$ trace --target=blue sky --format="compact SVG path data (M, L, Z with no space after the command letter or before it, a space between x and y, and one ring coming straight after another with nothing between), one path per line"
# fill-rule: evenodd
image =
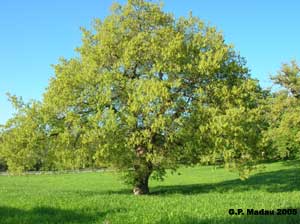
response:
M84 1L58 0L45 1L35 0L20 1L14 0L3 0L0 6L0 124L5 122L12 115L13 110L4 93L8 92L21 96L26 100L33 99L41 99L50 77L54 75L50 65L56 63L61 56L68 58L74 56L74 48L80 45L81 37L80 26L89 27L93 18L105 18L109 13L109 8L113 1L122 3L126 0L88 0ZM186 16L191 11L205 21L223 31L226 41L233 44L242 56L246 58L253 77L257 78L264 87L270 86L269 75L275 73L280 67L281 63L294 59L300 61L300 1L296 0L275 1L267 0L253 0L249 1L233 0L165 0L165 11L171 12L176 16Z

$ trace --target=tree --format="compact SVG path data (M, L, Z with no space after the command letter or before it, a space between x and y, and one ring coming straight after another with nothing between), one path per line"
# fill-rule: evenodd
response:
M26 170L38 169L42 162L45 167L46 165L45 160L50 157L45 155L44 154L46 136L45 135L45 128L40 111L41 109L41 103L36 101L25 104L22 99L12 95L8 95L9 99L16 110L16 112L13 118L9 119L5 125L1 126L0 137L0 155L5 161L11 172L16 173L20 173Z
M149 193L148 182L150 176L162 178L166 169L176 169L179 164L195 164L209 158L212 152L226 158L227 161L250 161L259 138L258 107L257 96L261 94L258 84L250 78L243 61L230 45L225 44L222 34L213 27L206 26L202 21L195 17L174 19L171 14L164 13L159 5L140 0L130 0L123 6L117 4L112 7L112 14L103 21L96 20L91 31L83 29L83 44L78 50L80 57L67 60L63 59L55 68L55 76L51 81L45 96L45 105L51 116L50 131L68 139L68 144L72 145L71 154L80 150L82 162L87 165L92 162L113 166L125 172L128 182L133 184L135 194L145 194ZM67 150L60 146L57 150L65 155Z
M260 155L258 146L263 126L261 104L263 93L257 82L250 77L243 58L239 56L231 45L226 44L221 33L191 15L187 18L175 19L173 15L163 12L160 5L141 0L129 0L126 5L113 5L112 14L103 21L95 20L92 30L83 29L83 45L77 49L79 57L68 60L62 58L60 63L54 66L55 73L44 96L41 109L43 133L46 137L43 146L44 155L51 156L56 168L60 169L96 166L111 166L123 172L128 183L132 184L135 194L149 194L148 182L150 177L162 179L169 168L175 170L181 165L191 165L221 160L230 166L239 169L243 177Z
M272 151L271 156L276 158L293 159L300 157L300 100L300 69L296 62L293 61L289 64L283 64L280 71L276 75L272 77L273 83L280 85L281 89L269 98L269 110L268 117L270 126L264 134L265 141L270 145Z
M289 94L298 99L300 98L300 68L295 60L292 60L290 64L286 63L283 64L280 71L279 70L278 74L270 78L274 81L274 83L279 85L287 90Z

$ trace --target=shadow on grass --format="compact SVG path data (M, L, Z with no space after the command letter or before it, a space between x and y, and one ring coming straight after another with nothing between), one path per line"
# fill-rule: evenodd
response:
M284 161L284 163L281 163L285 166L292 167L300 168L300 160L286 160L288 161Z
M69 224L74 223L79 224L90 223L95 221L104 216L108 213L99 213L99 215L89 215L73 210L68 210L55 208L45 207L34 208L30 210L25 210L16 208L6 207L0 207L0 224L19 224L23 223L38 224L58 224L62 223Z
M242 192L252 190L259 190L265 192L281 192L300 191L300 168L293 168L295 169L290 169L268 172L259 173L251 176L247 179L243 181L239 179L224 181L216 183L205 184L195 184L175 185L165 186L167 185L152 187L151 190L151 195L158 195L156 196L175 194L197 194L215 192L221 193L228 192ZM114 195L132 195L132 189L120 189L122 190L100 191L74 191L71 193L75 193L83 197L92 197L98 195L105 195L109 194Z
M172 194L176 193L181 194L196 194L213 192L217 192L221 193L226 192L240 192L252 190L260 190L268 192L281 192L300 191L300 168L296 168L294 169L281 170L277 171L260 173L249 177L248 179L243 181L239 179L232 180L209 184L200 184L182 185L160 186L152 188L152 194L156 195L167 194Z
M299 215L283 216L276 216L278 215L270 216L242 216L238 217L234 216L229 216L228 214L228 217L224 218L220 218L204 219L193 217L184 216L167 219L163 218L158 222L155 223L158 224L173 224L176 219L176 223L185 224L242 224L240 223L252 224L299 224Z

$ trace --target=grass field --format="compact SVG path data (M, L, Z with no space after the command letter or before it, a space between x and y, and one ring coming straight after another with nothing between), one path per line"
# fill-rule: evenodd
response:
M169 175L164 182L151 181L151 196L135 196L131 194L131 189L122 183L117 174L111 172L93 173L84 173L44 175L10 176L0 176L0 224L18 224L71 223L99 223L112 224L117 223L124 224L128 223L175 224L234 223L265 224L300 223L300 160L290 162L279 162L267 164L265 169L253 175L246 181L240 181L235 173L231 173L220 168L205 167L183 168L180 171L182 175ZM236 209L240 208L245 210L249 208L261 209L298 208L298 215L269 216L229 215L227 211L231 208Z

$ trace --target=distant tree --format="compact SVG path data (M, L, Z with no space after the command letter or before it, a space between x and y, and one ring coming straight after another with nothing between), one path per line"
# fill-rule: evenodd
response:
M160 5L141 0L130 0L123 6L116 4L112 6L112 14L103 21L96 20L92 30L83 29L83 45L77 49L79 57L68 60L64 59L55 67L55 73L45 94L42 107L43 128L47 140L43 152L48 148L47 155L51 155L57 167L61 169L87 167L93 165L111 166L124 172L127 182L133 185L135 194L149 194L148 180L150 176L162 179L168 169L176 170L179 165L190 165L211 162L221 159L230 167L239 169L243 177L261 154L258 145L261 139L261 131L263 127L262 105L263 93L257 82L250 77L244 61L234 50L232 46L225 43L222 34L191 15L187 18L176 19L170 14L164 13ZM16 130L15 136L24 135L21 127ZM37 126L33 126L30 133L35 133ZM22 147L16 144L16 151Z
M0 172L7 171L7 166L4 160L5 159L0 158Z
M65 123L59 123L59 119L55 119L55 127L52 125L51 114L41 102L31 101L28 103L24 103L21 97L20 98L9 94L8 98L11 102L16 112L13 117L0 127L0 167L7 168L8 165L10 173L19 174L25 171L50 170L62 170L84 168L86 163L90 167L94 167L93 162L87 163L84 159L84 155L80 153L80 145L78 142L77 136L73 131L69 135L63 134L61 125L66 125L66 130L70 127Z
M273 157L289 159L300 158L300 69L296 62L293 61L289 64L283 64L281 69L278 74L272 77L273 82L279 85L283 88L281 90L273 94L273 96L269 98L269 110L268 117L270 126L267 132L265 132L264 137L265 141L271 146L272 153L269 154Z
M8 95L9 99L16 110L16 112L13 118L9 119L5 125L1 126L0 137L1 135L0 152L0 157L4 158L11 172L20 173L24 171L33 169L40 163L42 159L48 158L41 153L44 148L46 136L45 135L45 126L43 126L42 116L40 112L41 108L41 103L35 101L25 104L22 99L12 95Z
M290 64L286 63L282 65L281 69L278 73L278 74L272 77L272 79L274 83L279 85L286 89L290 95L298 99L300 98L300 68L296 61L292 60Z

